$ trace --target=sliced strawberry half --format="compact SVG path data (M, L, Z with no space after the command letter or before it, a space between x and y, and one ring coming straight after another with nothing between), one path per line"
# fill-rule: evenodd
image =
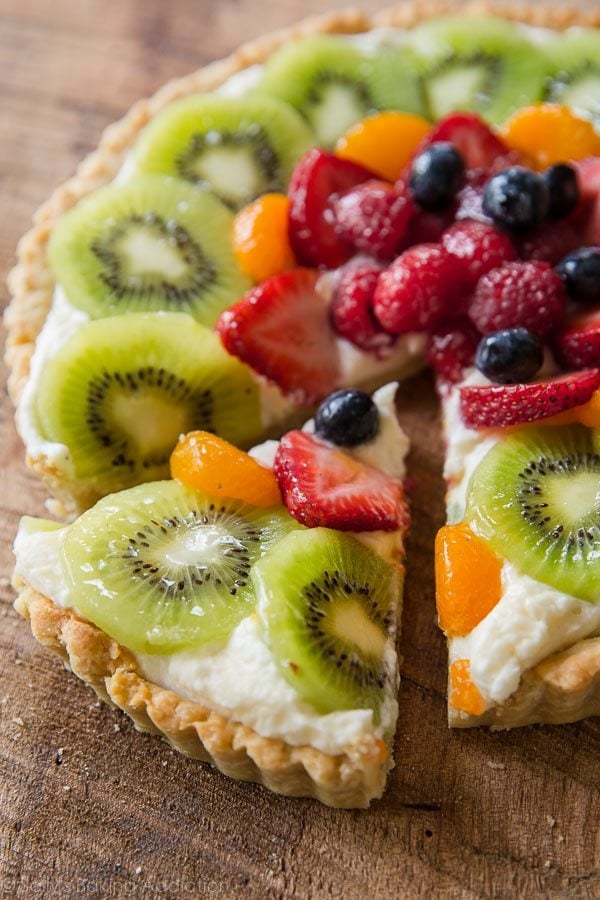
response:
M555 338L554 345L554 351L558 362L566 369L582 369L592 367L600 367L600 310L594 310L593 312L578 316L571 321Z
M339 386L338 352L334 333L329 321L327 303L317 291L318 271L296 268L271 277L250 291L239 301L221 314L216 327L226 349L232 354L237 356L259 373L277 384L290 400L299 405L313 404Z
M461 153L468 169L488 169L490 176L511 165L518 164L521 160L520 154L508 147L490 128L481 118L474 114L466 113L452 113L437 123L417 150L415 155L419 154L424 148L441 141L453 143Z
M600 369L589 369L545 381L522 384L474 386L465 386L460 389L460 408L463 421L469 428L480 429L522 424L547 418L571 408L587 402L600 384Z
M285 504L292 515L301 523L310 527L328 527L346 531L362 531L406 529L409 518L404 493L400 485L385 473L363 463L344 451L325 445L306 432L295 430L286 434L281 441L275 457L274 470Z
M600 157L589 157L573 164L577 170L580 193L580 203L572 216L583 230L580 234L580 245L595 244L600 244Z
M313 148L298 162L292 174L288 192L290 201L289 222L289 235L293 250L298 260L305 265L335 268L347 261L354 253L353 246L337 233L333 205L338 196L366 181L378 178L372 172L358 164L335 156L319 148Z

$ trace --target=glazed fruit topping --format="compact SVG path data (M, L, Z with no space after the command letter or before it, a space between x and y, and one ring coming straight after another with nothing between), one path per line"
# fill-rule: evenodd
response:
M337 270L334 281L330 310L333 325L338 334L356 346L366 351L376 353L387 350L394 343L394 337L383 330L373 314L373 300L382 267L367 257L357 257Z
M276 382L284 393L298 405L315 403L337 387L339 378L338 359L334 333L331 327L325 302L316 290L319 273L313 270L298 268L271 277L253 289L220 316L216 327L227 350L240 358L260 374Z
M337 157L318 148L313 148L299 161L292 174L288 192L290 197L289 230L291 244L297 258L303 265L333 268L340 266L353 255L353 248L337 231L332 206L337 197L359 184L374 178L374 174L359 164Z
M516 261L492 270L479 280L468 308L468 314L480 332L484 333L522 326L540 337L545 337L562 323L566 310L566 293L561 279L548 263L535 261L520 262Z
M600 139L591 122L576 115L569 107L559 104L546 103L521 108L506 123L502 131L502 136L507 145L517 151L525 154L540 169L568 160L580 160L588 156L600 154Z
M554 353L559 363L566 369L580 369L591 367L600 366L600 309L592 312L577 316L567 324L567 327L556 336L554 342Z
M376 316L386 330L394 334L427 330L452 313L460 286L460 263L439 244L421 244L406 250L381 274L375 291L374 310Z
M588 369L545 381L520 384L473 386L465 386L460 389L460 407L462 419L467 426L476 429L494 428L521 424L547 418L588 401L600 384L600 369Z
M585 303L593 302L600 303L600 247L582 247L567 255L557 266L556 270L565 283L566 291L572 300Z
M275 458L274 471L287 508L297 521L310 527L322 526L347 531L393 530L407 527L408 515L403 492L399 484L384 473L359 461L345 451L333 449L306 432L296 430L288 432L282 439Z
M412 198L422 209L435 212L448 207L463 184L465 177L465 160L453 143L443 141L433 144L419 154L413 161L409 177L409 187Z
M289 242L288 233L289 200L286 195L268 192L240 210L235 217L233 225L233 248L235 257L242 271L256 282L266 279L272 275L295 266L295 259Z
M513 166L494 176L487 182L483 197L483 211L499 226L509 230L520 231L533 228L545 218L549 207L549 194L548 187L542 176L522 166Z
M476 352L480 338L480 334L468 318L461 317L435 328L430 337L427 352L427 362L434 370L438 379L443 383L448 383L452 384L461 381L464 376L465 369L473 365Z
M356 251L368 254L384 262L393 259L406 232L413 206L406 192L380 180L370 180L339 196L333 203L336 233Z
M472 290L482 276L491 270L516 259L516 249L508 236L493 226L480 221L463 221L455 224L446 230L442 238L443 247L460 261L464 287L466 291Z
M497 172L520 161L520 155L511 150L490 128L485 122L473 113L453 113L439 121L433 128L425 140L422 148L438 142L451 142L462 156L468 169L484 169Z
M543 346L541 340L522 326L489 333L482 338L477 349L475 363L478 369L491 381L502 384L523 383L534 377L541 367L544 357Z
M549 202L548 215L554 219L561 219L568 215L577 207L580 197L577 173L573 166L564 163L560 163L550 167L542 174L548 190Z
M320 405L315 416L315 430L320 437L342 447L352 447L370 441L378 434L380 425L379 411L370 394L356 389L344 389L330 394Z

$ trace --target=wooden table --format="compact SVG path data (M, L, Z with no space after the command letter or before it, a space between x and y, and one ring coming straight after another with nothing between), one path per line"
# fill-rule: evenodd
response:
M179 756L157 739L137 734L125 717L100 705L92 694L37 645L12 607L10 547L20 513L43 514L44 489L25 470L8 400L1 405L3 443L1 543L0 780L0 894L9 897L89 896L248 897L452 897L600 897L599 777L600 771L600 723L594 720L556 728L534 727L507 733L449 732L445 722L445 666L443 642L434 622L432 552L435 529L441 524L443 491L437 405L428 376L410 387L422 396L421 410L403 416L414 442L412 456L414 526L411 534L402 647L404 653L396 759L387 794L367 812L332 811L312 801L279 798L254 785L233 783L212 769ZM171 0L0 0L0 172L3 213L0 219L0 263L3 277L13 262L14 247L34 209L97 141L103 127L166 80L227 53L243 40L321 9L317 0Z

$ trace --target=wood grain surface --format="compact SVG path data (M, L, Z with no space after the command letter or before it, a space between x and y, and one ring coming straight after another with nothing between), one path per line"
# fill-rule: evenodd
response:
M414 526L411 532L402 643L403 665L395 767L385 797L366 812L332 811L313 801L279 798L254 785L233 783L208 767L177 755L159 740L137 734L126 717L108 709L35 643L25 622L13 611L10 585L11 545L19 514L44 514L44 491L26 471L5 391L2 396L0 648L0 897L64 897L80 894L96 897L395 898L522 898L600 897L600 722L591 720L564 727L533 727L510 733L450 732L445 725L445 650L434 620L432 550L435 531L442 522L441 452L437 406L430 379L424 375L403 390L403 419L413 439L412 463ZM14 248L34 209L96 143L103 127L164 81L227 53L243 40L323 9L315 0L0 0L0 275L5 276L14 259Z

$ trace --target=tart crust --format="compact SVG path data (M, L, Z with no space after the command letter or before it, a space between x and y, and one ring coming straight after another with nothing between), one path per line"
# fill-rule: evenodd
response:
M39 642L61 657L69 668L107 703L126 711L139 730L159 734L182 753L211 763L231 777L260 783L280 794L315 797L327 805L340 808L363 808L382 793L392 762L389 748L376 739L334 757L308 746L294 747L282 741L262 737L246 726L145 680L130 653L96 627L63 609L16 577L16 609L30 621L33 634ZM122 119L106 128L95 151L82 161L75 175L57 189L33 216L33 226L19 242L16 265L9 274L8 284L12 299L4 315L7 334L6 360L10 370L8 385L11 398L17 406L27 381L33 349L52 303L54 284L46 259L46 247L55 221L83 197L114 178L141 129L170 101L194 93L214 90L234 74L254 64L263 62L278 48L293 38L320 33L354 34L385 26L409 27L447 12L487 13L533 25L561 30L571 25L600 26L600 13L575 8L477 2L460 7L445 0L427 0L397 6L372 16L352 9L309 19L241 46L236 53L167 84L150 98L138 101ZM501 729L533 723L560 723L600 714L600 638L580 642L559 654L555 654L524 675L519 689L507 702L475 718L451 709L448 723L455 728L483 725ZM46 456L27 457L27 465L46 482L59 502L55 510L67 516L85 501L85 495L73 500L72 486Z

